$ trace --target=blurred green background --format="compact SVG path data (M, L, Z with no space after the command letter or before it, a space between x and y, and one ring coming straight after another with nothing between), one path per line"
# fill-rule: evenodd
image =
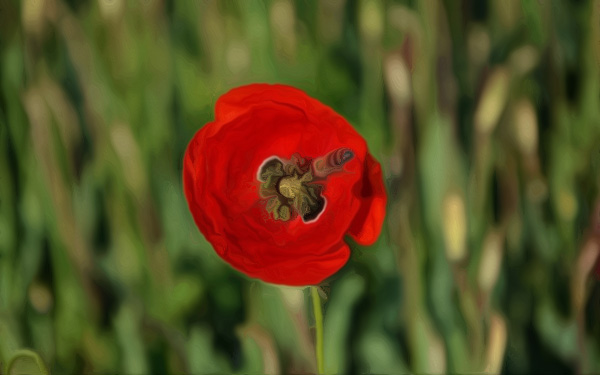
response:
M276 82L294 85L338 111L366 138L373 154L382 163L389 199L387 219L379 242L368 249L352 244L353 257L323 288L326 373L600 373L600 284L592 271L600 250L600 9L599 1L415 0L398 1L340 0L308 1L3 0L0 6L0 373L56 373L315 373L313 318L308 290L273 286L248 279L220 260L195 227L181 190L182 156L188 141L201 126L212 119L215 100L232 87L253 82Z

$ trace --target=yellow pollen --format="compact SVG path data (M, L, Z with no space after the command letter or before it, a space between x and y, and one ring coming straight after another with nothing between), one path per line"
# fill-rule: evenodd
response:
M282 178L279 183L279 190L280 194L287 198L291 199L295 198L298 194L302 194L302 182L304 182L304 176L300 179L297 174L293 174L295 175Z

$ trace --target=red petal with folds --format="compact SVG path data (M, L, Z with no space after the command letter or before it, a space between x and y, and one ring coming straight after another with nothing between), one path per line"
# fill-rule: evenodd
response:
M358 196L362 203L349 229L348 234L358 243L364 245L371 245L376 241L381 231L385 215L387 197L382 178L382 171L378 162L369 154L367 154L362 182L362 184L356 186L355 196Z

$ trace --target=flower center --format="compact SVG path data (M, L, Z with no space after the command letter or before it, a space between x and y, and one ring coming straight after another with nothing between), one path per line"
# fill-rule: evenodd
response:
M290 199L294 199L297 196L304 194L305 186L303 186L303 182L310 181L310 174L306 173L300 177L297 175L282 178L279 180L278 189L279 193L285 197Z
M342 170L344 164L350 160L355 155L350 149L341 148L315 159L306 159L295 153L290 160L282 160L276 157L268 159L263 163L257 176L261 182L260 195L267 200L266 209L275 220L289 221L299 214L304 222L314 221L325 208L325 198L321 196L324 189L323 183L328 175Z

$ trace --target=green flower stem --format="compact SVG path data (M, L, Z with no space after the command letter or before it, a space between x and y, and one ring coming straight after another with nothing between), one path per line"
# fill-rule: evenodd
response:
M316 343L315 347L317 363L318 373L323 375L324 371L324 365L323 342L323 318L321 306L321 302L318 290L316 286L311 286L312 301L314 317L315 321L316 329Z

